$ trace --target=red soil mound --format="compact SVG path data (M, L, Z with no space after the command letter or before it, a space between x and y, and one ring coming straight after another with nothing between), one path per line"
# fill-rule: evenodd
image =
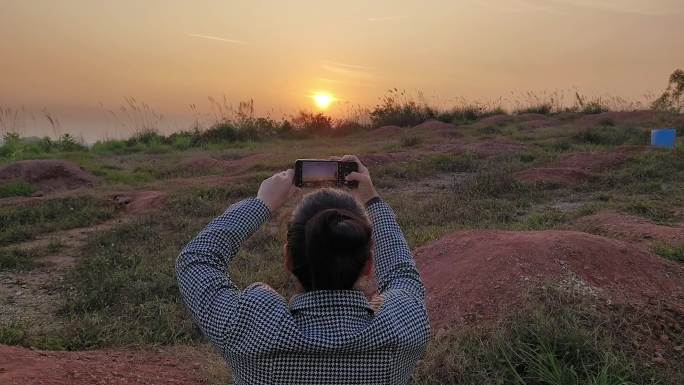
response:
M485 129L497 126L503 125L512 121L513 117L509 115L505 114L499 114L495 115L481 119L478 121L472 124L472 127L479 129Z
M604 212L580 218L576 222L577 227L585 231L603 234L612 237L637 242L647 242L658 241L673 245L677 245L684 246L684 228L660 225L651 222L643 218L611 212Z
M190 171L200 170L215 169L221 169L225 167L224 162L218 160L210 157L203 156L201 157L195 157L183 160L180 165L182 169Z
M385 138L389 136L393 136L399 134L403 132L403 128L395 125L391 125L387 126L383 126L373 130L369 132L369 135L374 137L381 138Z
M199 372L199 365L191 363L167 353L136 351L96 351L74 352L55 352L31 350L25 348L0 345L0 383L7 385L39 384L44 385L68 385L117 384L123 385L186 384L199 384L205 382Z
M418 130L437 131L450 131L455 129L455 125L449 123L445 123L437 120L429 120L414 127L414 129Z
M549 127L559 125L560 121L557 119L553 118L540 114L529 113L527 114L522 114L517 116L517 118L520 122L518 126L524 130L531 130L539 128Z
M516 177L520 180L532 182L551 182L558 183L565 186L572 186L580 184L584 182L590 177L591 173L600 172L621 166L642 149L638 147L624 147L612 151L598 152L583 152L570 154L562 157L541 167L525 170L516 174Z
M488 157L500 155L511 155L519 153L525 150L527 146L520 143L510 141L493 139L487 141L472 143L464 146L465 150L473 153L481 157Z
M550 167L546 168L533 168L516 173L516 179L527 182L538 182L555 183L562 186L575 186L586 182L590 176L587 172L573 168L554 168Z
M116 194L111 197L117 204L124 206L126 211L134 213L162 207L166 199L167 195L166 193L159 191L140 191L134 192Z
M642 150L637 147L624 147L613 151L599 152L582 152L570 154L561 158L547 165L550 167L569 168L574 168L592 172L597 172L602 171L620 166L624 164L638 152Z
M591 127L607 125L632 126L646 128L654 128L672 125L678 125L684 123L684 119L681 115L664 113L651 110L643 110L641 111L621 111L605 112L598 114L585 115L573 123L582 127Z
M416 158L420 155L416 153L402 152L396 152L392 153L370 154L360 156L360 159L363 164L367 166L372 166L381 165L400 162L405 162Z
M519 305L525 292L535 286L551 282L559 283L616 302L641 306L653 299L666 301L680 313L684 312L684 267L656 256L631 244L594 235L571 231L540 231L518 232L487 230L471 230L457 232L416 250L415 254L428 295L428 309L434 326L441 327L458 322L469 322L479 319L494 319Z
M266 156L263 154L251 154L240 158L231 160L224 161L227 169L231 175L239 174L248 170L262 160L266 159Z
M21 180L37 186L43 191L47 192L49 191L64 190L93 186L97 180L93 175L85 171L75 164L71 162L59 160L28 160L13 163L0 168L0 184L8 183L13 180Z

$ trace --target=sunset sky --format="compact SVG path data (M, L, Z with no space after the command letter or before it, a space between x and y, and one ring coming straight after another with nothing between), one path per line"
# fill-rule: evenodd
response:
M374 105L389 87L422 92L429 98L445 103L459 97L485 101L528 91L541 92L576 88L588 95L613 95L636 99L662 90L671 71L684 65L684 0L578 0L324 1L221 1L119 0L115 1L73 0L0 0L0 106L38 112L45 108L61 119L62 130L80 133L90 140L104 134L113 138L125 133L107 118L106 110L121 106L125 97L136 97L166 116L168 130L186 127L190 114L189 104L194 103L201 110L208 110L207 96L228 97L232 102L253 98L260 114L269 112L276 118L301 108L316 109L312 95L324 91L336 99L330 108L338 112L350 105ZM27 132L40 131L43 123L26 123Z

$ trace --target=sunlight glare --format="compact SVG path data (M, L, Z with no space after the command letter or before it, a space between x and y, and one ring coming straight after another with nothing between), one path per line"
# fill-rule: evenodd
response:
M328 108L335 100L335 99L331 94L322 92L319 92L315 93L311 96L314 102L314 103L319 109L324 110Z

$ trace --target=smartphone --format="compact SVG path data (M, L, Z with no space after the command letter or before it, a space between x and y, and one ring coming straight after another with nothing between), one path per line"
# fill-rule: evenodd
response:
M295 162L293 183L299 187L311 187L315 188L326 187L342 187L355 188L359 185L357 181L346 181L345 177L352 172L358 171L358 166L356 162L350 161L323 160L313 159L300 159Z

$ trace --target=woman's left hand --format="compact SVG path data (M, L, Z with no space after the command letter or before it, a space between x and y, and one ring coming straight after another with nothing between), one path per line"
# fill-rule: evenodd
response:
M294 186L293 181L294 173L293 169L288 169L288 170L277 173L263 181L261 184L257 194L257 198L264 202L272 213L282 206L297 188Z

